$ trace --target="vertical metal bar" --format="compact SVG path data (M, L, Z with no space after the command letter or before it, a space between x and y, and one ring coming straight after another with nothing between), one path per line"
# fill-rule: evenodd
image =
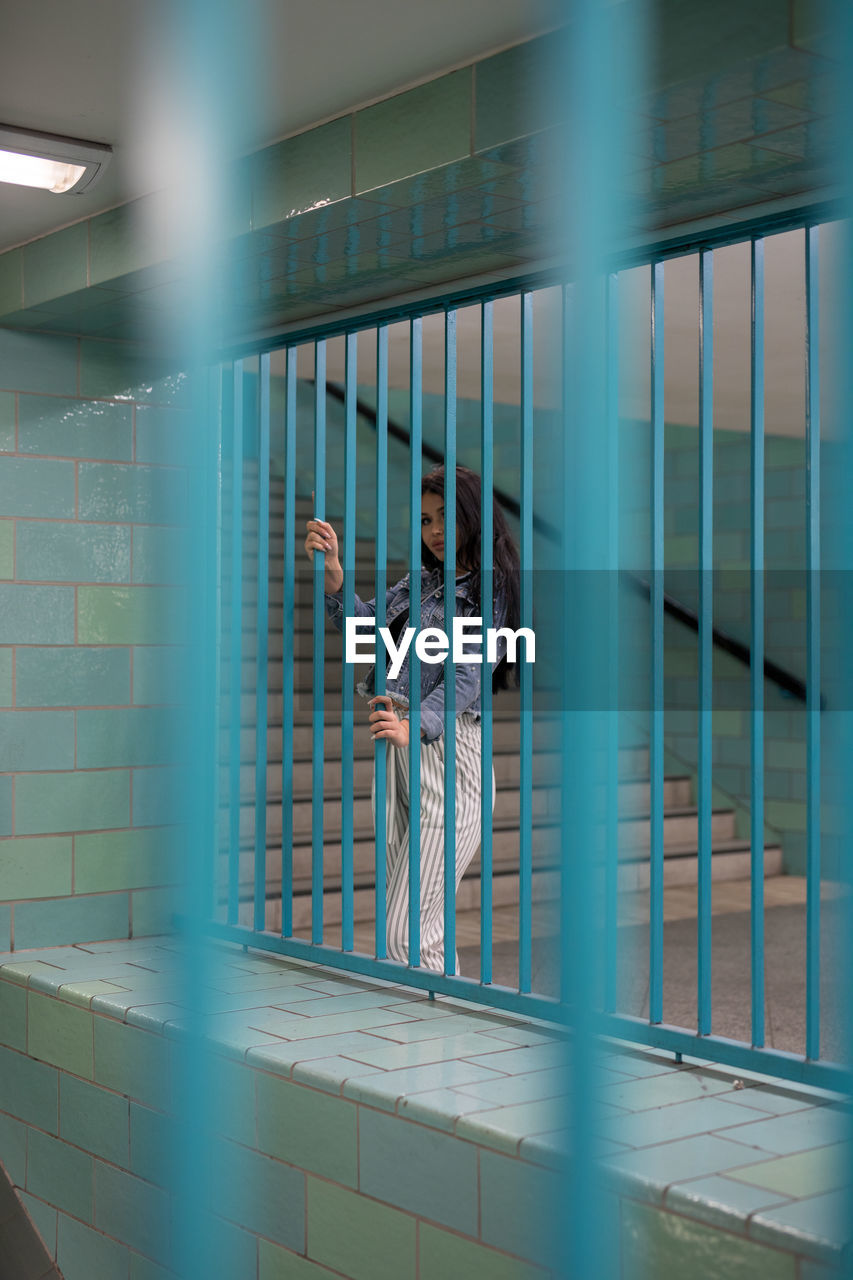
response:
M423 381L422 319L412 318L410 333L410 552L409 556L410 592L410 608L409 625L420 631L421 611L421 500ZM409 708L410 733L409 764L409 963L412 967L420 966L420 776L421 734L420 711L421 700L420 677L420 663L413 643L409 651L410 669Z
M445 422L444 444L445 452L444 521L444 628L447 635L452 635L456 590L456 413L457 379L456 312L445 312L445 375L444 398ZM456 855L455 813L456 807L455 773L456 769L456 700L455 671L452 662L446 661L444 668L444 731L445 745L444 770L444 972L453 975L456 969L455 923L456 895L455 877Z
M315 551L313 560L314 576L313 608L312 773L312 941L315 945L323 942L324 750L324 587L325 553ZM325 520L326 458L326 342L321 340L315 343L314 464L314 512L317 519Z
M712 933L712 825L713 673L712 629L713 625L713 251L700 253L699 272L699 635L698 845L697 936L698 963L697 1028L700 1035L710 1034L712 1025L711 995Z
M576 347L574 329L574 287L564 286L561 293L560 391L563 481L559 513L560 540L556 550L556 564L560 574L560 589L553 593L559 599L546 602L557 611L556 631L565 631L570 597L580 598L577 586L580 575L573 572L580 568L580 556L572 520L573 506L569 477L578 462L577 442L573 400L579 380L574 358ZM567 809L574 799L570 789L572 780L576 775L576 762L571 750L572 712L575 703L570 676L558 667L556 696L561 709L559 745L560 824L559 835L559 890L561 907L559 914L559 985L561 1002L568 1007L577 988L573 983L573 940L570 934L569 902L574 885L571 842L568 837L569 823Z
M386 621L387 562L388 444L388 326L382 325L376 329L377 357L376 480L375 608L377 633ZM387 773L387 745L384 739L374 742L375 878L375 954L378 959L387 957L386 914L387 871L386 867L387 845L386 781ZM386 668L384 660L377 660L375 671L375 692L382 695L386 688Z
M524 655L519 652L521 709L519 839L519 992L530 992L532 980L532 665L524 660L527 642L523 639ZM521 581L520 604L521 627L533 627L533 342L533 295L528 292L521 295L521 431L520 454L520 556Z
M651 270L651 559L651 683L650 744L650 858L649 1021L654 1024L662 1021L663 961L663 802L664 780L663 753L664 712L663 703L664 639L663 635L664 517L664 268L663 262L653 262Z
M284 430L284 533L282 651L282 936L291 937L293 930L293 745L294 709L295 561L295 506L297 371L297 349L291 346L286 353L285 415Z
M269 579L270 417L270 354L265 352L259 357L258 432L258 563L257 567L256 698L255 829L254 868L254 928L261 933L265 928L266 901L267 767Z
M619 688L619 601L618 597L619 543L619 321L618 275L612 272L608 277L606 289L606 384L607 452L610 490L607 536L608 590L608 677L609 703L607 715L606 768L604 955L604 1007L608 1012L616 1009L618 944L618 820Z
M809 225L805 230L806 346L806 561L807 731L807 863L806 1016L806 1058L818 1059L820 1055L820 898L821 864L820 808L821 800L821 686L820 499L819 304L819 228Z
M352 668L347 665L344 653L342 663L341 798L342 951L352 951L354 946L354 816L353 812L354 724ZM343 570L344 574L343 603L345 617L354 615L356 467L357 385L357 334L346 335L345 361L344 516Z
M243 361L237 360L233 366L232 473L231 585L230 652L229 765L229 877L228 923L237 923L239 911L241 735L242 649L243 461Z
M482 303L481 324L481 541L481 611L484 627L491 626L494 614L493 587L493 490L494 486L493 431L494 360L493 339L493 302L487 301ZM492 982L493 908L492 878L493 848L492 774L493 768L492 683L490 666L484 664L481 682L481 841L480 922L481 982L488 985Z
M751 751L751 929L752 1041L755 1048L764 1046L764 673L764 301L764 239L754 239L751 243L751 414L751 494L750 581L751 646L751 704L750 727Z
M213 579L210 584L213 593L209 624L212 628L210 657L212 662L210 680L215 692L210 714L214 766L211 787L212 812L209 816L211 839L209 848L210 876L206 891L205 913L209 921L216 919L219 896L220 819L222 782L221 775L221 685L222 631L222 483L225 370L221 364L211 365L208 384L208 403L210 407L206 467L208 494L206 510L215 534L215 549L212 562Z

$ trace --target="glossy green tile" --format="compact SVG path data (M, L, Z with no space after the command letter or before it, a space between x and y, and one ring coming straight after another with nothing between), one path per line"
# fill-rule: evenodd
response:
M361 193L452 162L471 154L471 113L472 73L470 68L464 68L355 113L355 191Z
M189 442L188 432L191 424L186 410L159 406L139 405L136 410L136 426L135 435L136 445L135 460L140 463L167 465L186 465L189 461Z
M15 526L13 520L0 520L0 578L12 580L15 576L15 555L14 551L15 537Z
M0 331L0 387L13 390L72 396L77 395L78 340L74 338L55 337L44 334L32 334L6 329Z
M416 1269L415 1218L363 1196L309 1176L307 1180L307 1257L357 1280L414 1280Z
M22 947L40 947L126 937L128 933L128 913L129 907L127 894L82 895L56 900L18 903L15 909L15 930L16 944Z
M553 98L546 90L547 77L556 71L555 42L545 35L479 61L474 66L476 100L474 134L474 151L480 151L542 129L553 123Z
M16 395L12 392L0 392L0 452L14 452L16 447L15 441L16 437L15 423L16 409Z
M419 1280L545 1280L547 1273L539 1268L486 1247L476 1242L437 1228L427 1223L421 1223L419 1230Z
M138 705L163 704L176 704L183 699L180 650L163 646L138 646L133 649L133 701Z
M0 836L10 835L12 831L12 776L0 777Z
M169 1255L170 1241L168 1198L164 1191L130 1174L95 1159L95 1204L94 1225L122 1242L159 1260L166 1261Z
M127 703L130 699L130 653L126 648L84 648L28 647L18 649L16 657L16 699L18 707L51 706L81 707L89 704L106 705Z
M12 706L13 697L12 676L12 648L0 648L0 708Z
M87 401L50 396L20 395L19 400L19 452L47 454L57 457L130 460L132 456L132 411L129 405L98 401Z
M630 1261L633 1273L640 1279L683 1274L726 1276L728 1280L787 1280L796 1280L796 1261L793 1255L768 1248L728 1232L719 1231L677 1214L670 1214L648 1206L624 1201L622 1211L621 1242L623 1258Z
M149 1259L131 1250L130 1255L130 1280L179 1280L175 1273L160 1266Z
M133 933L137 938L170 933L175 931L174 915L180 908L180 896L178 890L167 888L135 889L131 894Z
M14 584L0 585L0 644L8 645L17 644L74 644L74 589L69 587L33 586Z
M128 1273L129 1253L125 1246L71 1217L60 1212L58 1224L57 1249L57 1263L64 1280L92 1280L96 1278L124 1280Z
M650 1147L610 1155L605 1158L605 1166L616 1174L619 1182L635 1189L630 1192L640 1198L660 1201L665 1187L672 1183L724 1172L734 1177L732 1170L751 1162L754 1150L735 1142L711 1135L697 1135Z
M21 521L18 526L17 545L18 579L81 582L127 582L130 577L130 531L127 527L63 522L37 522Z
M93 1068L92 1014L87 1010L36 991L28 991L27 1051L31 1056L91 1080Z
M92 1221L92 1156L67 1143L36 1130L31 1130L28 1141L27 1178L27 1190L83 1221Z
M304 1252L305 1230L305 1175L299 1170L226 1140L218 1139L211 1152L212 1174L212 1202L214 1211L239 1223L250 1232L262 1235L298 1252Z
M747 1217L758 1210L787 1202L787 1199L774 1192L716 1175L672 1185L666 1192L665 1205L676 1212L681 1212L712 1225L739 1231L744 1231Z
M34 306L83 288L87 285L88 259L88 224L81 222L36 240L23 247L23 259L24 307Z
M82 586L78 590L78 639L81 644L168 644L181 642L184 624L184 599L179 589L164 587L141 587Z
M453 1130L459 1137L514 1155L523 1139L536 1135L553 1133L562 1120L561 1111L552 1100L541 1100L475 1112L458 1118Z
M175 470L108 463L83 462L79 466L79 515L82 520L157 523L174 522L180 515L186 487L184 474Z
M339 1055L331 1055L296 1063L292 1070L292 1078L296 1081L332 1094L340 1094L344 1082L372 1072L373 1068L364 1064L360 1064L349 1058ZM278 1047L274 1044L257 1051L267 1058L275 1057L278 1053ZM249 1049L249 1057L255 1051ZM283 1057L290 1057L284 1053Z
M257 1119L260 1149L274 1156L287 1152L288 1162L344 1185L355 1187L358 1183L357 1108L353 1103L324 1095L276 1076L259 1072L256 1079Z
M490 1043L484 1039L484 1048L472 1061L502 1073L513 1075L517 1075L549 1069L558 1069L568 1071L569 1058L566 1046L558 1043L535 1045L513 1049L506 1045Z
M321 203L338 201L350 196L352 176L351 138L352 126L351 117L347 116L301 134L267 148L252 158L252 222L255 229L270 225L317 207Z
M826 1106L800 1110L794 1113L770 1118L763 1117L727 1135L737 1140L781 1155L799 1152L809 1148L820 1147L850 1139L850 1120L838 1109Z
M464 1061L442 1062L378 1073L349 1081L344 1086L344 1095L393 1112L398 1099L408 1094L449 1087L458 1088L476 1081L486 1081L494 1078L494 1073Z
M565 1094L568 1087L568 1077L566 1068L532 1072L513 1076L498 1076L495 1070L490 1071L489 1076L470 1083L459 1082L460 1091L489 1101L493 1106L506 1106L548 1098L556 1099ZM555 1115L559 1104L555 1101Z
M19 249L13 249L0 254L0 314L13 313L23 307L23 251Z
M336 1280L336 1274L322 1266L264 1239L258 1239L258 1280Z
M844 1143L792 1154L781 1157L726 1170L727 1177L786 1195L801 1198L833 1190L843 1185L846 1177L846 1156Z
M172 1129L174 1121L167 1115L131 1101L130 1106L130 1167L134 1174L160 1186L168 1186L170 1181L170 1167L174 1152Z
M125 770L100 770L67 773L19 775L16 785L16 833L22 835L81 831L125 827L129 821L129 773Z
M122 1167L128 1167L128 1100L120 1095L64 1072L60 1073L59 1112L59 1135L68 1142Z
M26 1052L26 990L8 981L0 981L0 1044Z
M0 905L0 945L4 950L8 950L11 945L11 906ZM2 830L2 803L3 801L2 792L0 792L0 830Z
M217 1130L233 1140L249 1147L257 1147L257 1135L255 1093L255 1073L252 1069L216 1055L210 1055L208 1062L208 1081L211 1092L211 1114L216 1117Z
M136 348L129 344L118 346L114 343L85 338L80 343L80 394L88 398L103 398L138 401L144 403L177 404L185 401L189 391L187 379L175 366L174 361L153 356L142 348Z
M92 285L98 285L155 264L159 256L155 239L145 233L146 206L150 206L151 200L137 200L89 219L90 246L90 281Z
M58 1130L58 1074L55 1068L36 1061L19 1052L0 1046L0 1110L26 1123L55 1134Z
M133 531L133 559L132 580L136 583L158 583L167 584L182 583L186 581L186 569L185 565L186 541L180 530L173 527L150 525L137 525Z
M27 1126L11 1116L0 1113L0 1161L12 1185L23 1188L25 1181Z
M70 836L51 838L17 838L0 840L0 895L9 900L56 897L71 894L72 844Z
M478 1226L477 1153L474 1145L422 1126L401 1122L399 1118L362 1108L359 1123L359 1188L362 1193L469 1235L476 1235Z
M77 713L77 768L104 768L110 766L134 766L161 764L169 761L175 750L176 718L169 710L154 708L136 708L132 709L112 709L82 710Z
M362 1062L387 1070L461 1058L472 1059L473 1054L486 1053L487 1058L496 1057L486 1052L490 1048L501 1048L501 1042L484 1035L470 1033L466 1035L435 1040L416 1041L400 1045L392 1044L375 1046L369 1043L361 1048L355 1048L350 1052L352 1057ZM481 1062L477 1058L477 1065L489 1065L485 1059Z
M57 1210L43 1200L25 1191L19 1191L20 1200L30 1221L34 1226L50 1258L55 1258L56 1250L57 1222Z
M74 717L72 711L0 711L0 772L22 772L34 770L69 769L74 768Z
M688 1070L614 1083L602 1088L600 1096L602 1101L636 1112L731 1090L731 1082L725 1078L694 1070Z
M713 1131L727 1138L749 1145L763 1146L748 1136L753 1126L748 1122L763 1118L758 1109L734 1106L725 1099L714 1095L632 1114L616 1114L607 1122L606 1131L610 1138L633 1147L647 1147L661 1141L661 1131L665 1129L667 1141Z
M96 1016L94 1041L95 1053L95 1079L98 1083L127 1095L132 1099L164 1111L168 1105L169 1091L169 1063L167 1043L157 1035L137 1028L129 1027L102 1016Z
M441 1088L413 1094L399 1100L396 1112L402 1117L449 1132L453 1132L458 1117L490 1109L490 1104L484 1100L466 1096L451 1089Z
M555 1260L556 1233L562 1229L561 1206L564 1180L554 1172L490 1151L482 1151L480 1155L480 1236L484 1243L518 1256L534 1263L547 1266ZM525 1207L524 1214L517 1211L522 1203Z
M5 516L63 518L74 517L75 499L74 463L44 459L10 458L4 461L0 474L0 508Z
M177 870L175 842L168 831L141 829L77 835L75 845L75 892L89 893L161 885L174 878Z

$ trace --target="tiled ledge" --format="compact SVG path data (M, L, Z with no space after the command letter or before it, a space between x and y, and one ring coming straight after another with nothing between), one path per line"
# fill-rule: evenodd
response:
M457 1000L428 1001L402 985L347 978L318 966L217 946L209 969L212 1061L228 1107L222 1123L228 1158L259 1162L287 1182L287 1197L306 1196L308 1229L255 1220L232 1228L232 1248L257 1251L261 1280L278 1275L271 1258L294 1253L344 1273L327 1221L352 1212L356 1239L378 1203L395 1226L398 1276L414 1275L416 1249L421 1278L437 1276L450 1257L460 1273L542 1280L546 1261L512 1207L520 1196L543 1202L557 1192L566 1136L559 1131L567 1052L552 1028L527 1024ZM817 1277L842 1261L846 1124L836 1098L691 1061L676 1067L670 1055L638 1052L614 1043L601 1066L599 1099L607 1124L605 1167L612 1208L620 1214L622 1249L665 1275L673 1264L692 1265L708 1250L742 1276ZM22 1143L30 1142L26 1204L37 1207L61 1270L63 1241L85 1232L133 1256L141 1243L102 1213L97 1187L126 1174L146 1195L159 1180L148 1137L169 1110L174 1053L184 1031L178 943L166 938L48 949L0 957L0 1112L0 1156L13 1181ZM47 1171L61 1148L65 1159L94 1161L95 1207L52 1201ZM84 1102L129 1110L130 1145L106 1146L81 1112Z

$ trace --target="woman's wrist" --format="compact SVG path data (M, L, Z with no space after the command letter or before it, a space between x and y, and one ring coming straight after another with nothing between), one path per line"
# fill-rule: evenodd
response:
M338 565L337 572L328 568L325 570L324 585L325 593L329 595L337 595L341 593L343 586L344 574Z

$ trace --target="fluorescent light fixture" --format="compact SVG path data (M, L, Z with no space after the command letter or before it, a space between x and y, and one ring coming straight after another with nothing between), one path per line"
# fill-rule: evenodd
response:
M110 146L0 125L0 182L39 188L58 194L78 194L89 190L103 171L112 153Z

